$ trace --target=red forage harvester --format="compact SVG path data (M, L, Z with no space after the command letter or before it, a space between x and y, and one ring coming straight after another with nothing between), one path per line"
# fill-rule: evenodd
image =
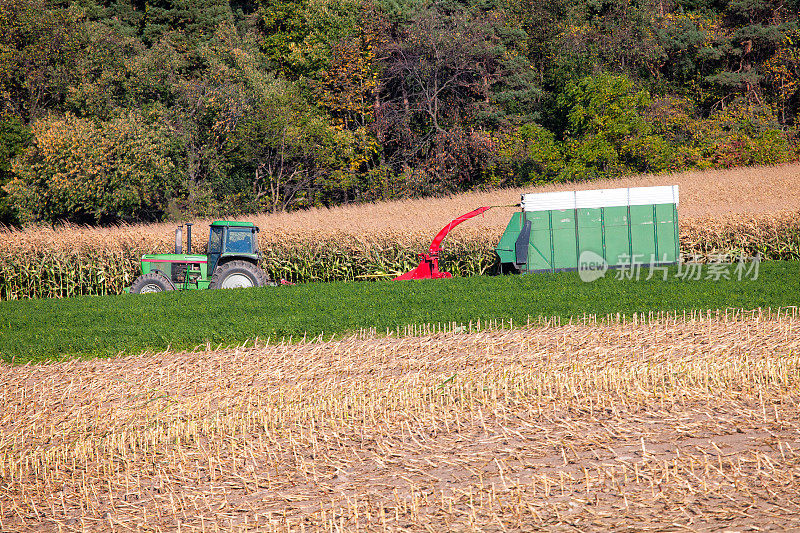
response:
M433 240L427 253L419 254L420 263L417 267L410 271L393 279L396 280L430 279L447 278L452 278L451 274L447 272L440 272L438 266L438 262L441 243L447 234L457 225L469 219L481 214L490 209L493 206L484 206L463 215L453 220L438 233Z

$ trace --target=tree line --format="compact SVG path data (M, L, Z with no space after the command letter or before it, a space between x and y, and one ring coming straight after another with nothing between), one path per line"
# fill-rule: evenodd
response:
M590 179L635 173L787 162L798 157L797 118L800 101L800 0L180 0L0 0L0 222L7 224L66 221L94 224L286 210L545 182Z

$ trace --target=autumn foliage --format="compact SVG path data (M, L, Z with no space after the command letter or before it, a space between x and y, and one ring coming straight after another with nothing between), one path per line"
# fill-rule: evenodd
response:
M797 1L754 0L729 2L521 1L398 2L393 0L267 0L182 2L146 0L81 1L22 0L0 3L0 212L3 223L59 222L97 223L284 211L488 189L672 171L783 163L797 159L797 118L800 99L800 34Z
M68 219L95 223L118 219L138 220L155 218L166 201L180 189L181 183L170 155L170 139L165 132L149 127L138 117L133 115L98 124L69 114L62 120L38 120L32 127L33 139L31 145L14 164L15 177L6 187L12 201L18 208L21 222Z

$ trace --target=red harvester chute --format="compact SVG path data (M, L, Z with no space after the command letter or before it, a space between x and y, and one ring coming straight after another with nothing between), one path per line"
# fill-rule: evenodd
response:
M419 254L420 262L416 268L393 279L396 280L428 279L451 278L451 274L447 272L440 272L438 268L438 257L441 243L447 234L457 225L490 209L493 206L485 206L474 210L459 217L453 220L438 233L433 240L427 253Z

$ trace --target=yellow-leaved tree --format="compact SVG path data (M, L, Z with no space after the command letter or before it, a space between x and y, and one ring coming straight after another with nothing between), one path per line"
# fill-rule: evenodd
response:
M68 114L64 117L51 117L35 121L30 145L12 164L13 179L4 187L22 223L67 221L83 223L103 223L129 219L160 219L169 200L180 193L181 183L174 159L175 150L166 129L149 124L138 114L130 113L105 122L97 122Z

